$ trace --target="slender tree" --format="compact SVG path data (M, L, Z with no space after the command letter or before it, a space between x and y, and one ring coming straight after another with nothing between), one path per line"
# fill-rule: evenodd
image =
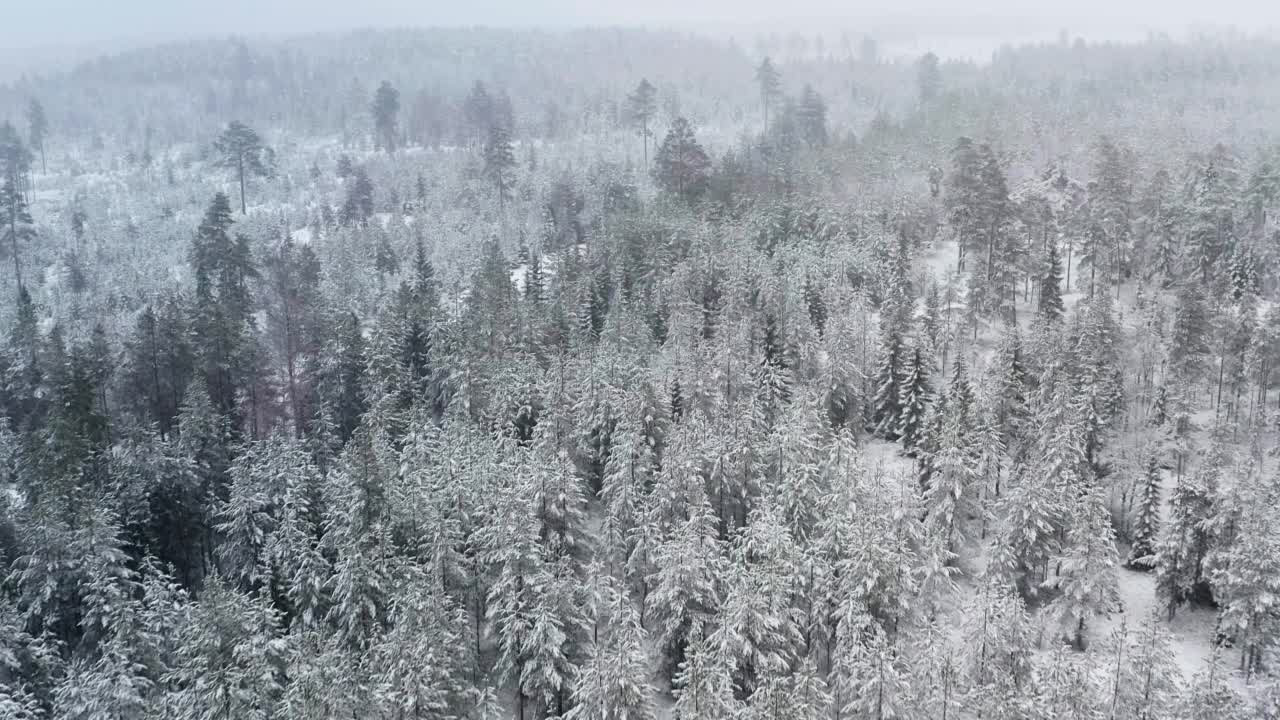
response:
M711 164L705 152L694 136L693 128L685 118L679 116L673 123L657 152L653 172L658 185L664 190L690 204L696 202L707 189Z
M218 165L235 171L239 185L242 209L242 214L247 214L246 197L246 182L251 177L267 177L271 171L271 151L263 145L259 136L248 126L238 121L232 121L215 142L214 149L219 154Z
M765 57L756 70L755 78L758 85L762 106L764 131L767 135L769 128L769 110L781 97L781 80L780 75L769 57Z
M940 94L942 82L938 56L932 52L928 52L918 60L917 71L917 81L919 94L921 102L926 104L931 102Z
M650 126L656 112L656 88L646 79L642 79L637 87L627 98L628 117L633 124L638 125L637 129L642 139L642 146L645 172L649 172L648 153L648 140L653 134Z
M374 122L376 145L384 150L389 154L394 153L397 148L399 131L398 118L400 107L399 91L384 79L376 90L371 106L371 112Z
M373 215L374 209L374 188L366 170L363 166L354 168L346 183L346 196L340 212L341 222L345 225L365 226Z
M29 212L24 194L15 182L15 178L7 175L0 186L0 221L3 233L3 242L7 245L12 258L15 275L15 287L21 290L23 284L21 262L21 247L35 238L36 234L32 217Z
M1161 473L1157 455L1153 450L1148 456L1140 482L1138 504L1135 511L1133 537L1127 565L1139 569L1151 569L1154 564L1160 529L1160 506L1161 496L1160 489Z
M513 172L516 165L509 129L500 123L494 123L490 128L488 140L483 151L484 173L497 190L500 208L504 208L514 181Z
M818 147L825 145L828 140L827 117L827 108L825 100L811 85L805 84L796 111L797 120L801 137L809 146Z
M495 123L495 104L493 99L482 82L476 81L463 104L463 114L470 131L471 145L483 142L487 137L490 130Z
M42 172L47 172L47 166L45 148L45 142L49 129L48 119L41 103L33 97L28 105L27 114L30 146L40 153L41 167Z
M929 369L922 350L918 347L914 350L899 392L899 413L897 433L907 455L914 455L924 433L925 421L931 397L931 392L928 381Z
M1064 313L1064 305L1061 293L1062 267L1056 243L1050 242L1047 267L1040 280L1040 284L1037 310L1041 316L1052 322L1060 321Z

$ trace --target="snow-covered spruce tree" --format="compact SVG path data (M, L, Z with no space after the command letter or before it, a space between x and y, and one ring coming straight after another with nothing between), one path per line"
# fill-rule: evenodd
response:
M801 638L792 596L799 585L800 552L775 506L766 500L753 511L749 524L736 536L730 556L733 569L726 577L726 588L719 621L710 639L733 665L735 685L746 694L753 692L762 677L786 670L794 660Z
M567 613L574 607L572 600L574 578L566 565L545 559L534 506L530 503L528 458L524 458L508 467L515 479L496 489L490 523L479 531L477 540L492 576L487 598L486 616L490 623L498 644L498 672L515 692L514 704L521 712L532 701L532 708L562 712L570 690L569 643L578 619Z
M647 582L651 589L646 601L647 614L669 674L673 676L686 656L690 633L694 627L707 626L720 604L720 587L725 569L721 545L716 534L715 519L709 508L704 505L691 508L690 517L674 529L673 534L658 545L653 556L655 570Z
M466 649L467 616L444 593L433 567L406 565L395 579L389 602L389 630L372 648L370 654L371 673L376 690L373 694L386 717L438 717L469 709L463 690L476 659Z
M958 658L959 677L970 690L967 704L987 716L994 712L1003 712L1005 717L1017 712L1019 696L1025 696L1033 678L1033 661L1034 629L1023 602L1003 581L990 577L985 579L979 591L964 607L960 627L962 652Z
M825 687L825 683L811 660L805 659L794 672L773 674L765 678L748 699L742 717L749 720L762 720L783 717L793 718L797 720L821 720L830 717L830 699Z
M1025 359L1026 352L1020 335L1015 328L1003 334L994 362L988 365L986 372L987 381L984 385L989 396L985 402L989 409L990 422L999 433L1004 448L1011 462L1016 463L1024 460L1031 440L1031 409L1029 404L1030 384Z
M291 626L296 623L308 628L319 622L327 610L327 595L325 587L331 575L330 564L322 549L323 520L325 516L323 478L300 441L278 438L269 462L269 470L284 487L277 510L275 527L262 549L262 561L271 591L281 607L286 609L286 621Z
M645 442L640 425L642 418L635 403L636 398L632 395L618 400L624 418L610 429L608 453L604 466L603 484L600 496L605 506L605 517L602 529L602 539L611 562L611 571L624 574L637 552L642 554L650 550L643 541L647 536L640 530L645 516L647 490L651 487L656 466L653 455L654 449ZM639 577L631 578L642 584L645 570L641 561Z
M98 508L87 517L83 525L72 531L67 553L72 560L74 571L78 581L77 594L81 604L79 619L80 634L75 649L81 656L95 656L100 645L120 632L130 631L119 627L121 623L131 620L137 611L136 600L140 590L137 573L133 568L114 515L105 508Z
M973 140L968 137L959 137L951 153L952 169L946 176L946 190L944 198L949 223L956 234L959 254L956 270L964 272L966 256L970 251L979 251L983 241L984 211L987 204L981 176L982 158Z
M1101 679L1093 673L1090 661L1082 654L1074 651L1068 645L1057 643L1045 659L1038 678L1038 693L1030 698L1031 704L1039 713L1049 717L1086 717L1104 705ZM998 708L996 712L1008 712Z
M929 484L924 493L924 502L928 520L946 548L954 553L969 537L971 519L979 515L978 499L980 489L977 484L979 469L980 449L976 444L978 437L973 426L974 396L962 363L957 359L955 371L946 400L937 447L931 454L930 463Z
M736 696L733 675L733 660L724 653L711 638L705 636L701 624L695 624L690 630L688 648L671 685L675 699L673 717L680 720L733 720L740 716L742 704Z
M206 718L244 718L248 720L267 720L274 717L275 707L283 687L284 648L278 635L278 615L264 598L254 599L214 577L203 589L199 603L193 604L190 622L180 629L179 651L175 666L165 679L172 697L166 700L174 718L194 720Z
M1070 331L1073 340L1071 370L1077 396L1085 401L1083 448L1086 462L1090 464L1095 474L1103 477L1107 470L1100 458L1111 423L1122 407L1124 400L1119 358L1120 330L1116 322L1109 293L1097 293L1082 304Z
M1054 614L1065 628L1072 643L1079 649L1085 649L1087 623L1094 617L1107 616L1118 608L1120 600L1115 570L1118 560L1113 533L1102 493L1095 489L1079 496L1072 510L1066 549L1054 562L1055 572L1044 584L1059 591L1051 604Z
M934 461L940 451L944 428L947 417L946 404L947 395L943 393L936 396L927 411L919 444L916 449L916 477L918 489L922 492L927 492L932 485L932 476L935 470Z
M719 434L713 447L715 456L710 473L709 483L711 502L719 518L721 537L727 537L745 525L754 500L759 493L760 449L763 445L763 424L755 394L736 394L733 398L728 398L719 405L711 422L728 431Z
M868 626L855 638L848 638L851 646L843 649L834 671L838 675L840 685L855 689L841 698L844 703L835 708L842 716L876 718L889 718L910 716L915 711L911 675L896 647L879 627L873 624Z
M1136 628L1128 625L1122 620L1098 655L1099 659L1105 658L1105 685L1099 694L1100 706L1116 717L1129 717L1150 720L1169 717L1169 712L1183 684L1180 670L1177 664L1170 633L1164 626L1164 619L1158 609L1145 616Z
M1192 720L1244 720L1249 716L1245 705L1237 691L1230 681L1230 672L1224 665L1219 651L1215 650L1206 661L1204 667L1191 679L1190 684L1184 686L1176 705L1176 717Z
M764 411L766 427L775 427L783 412L783 405L791 400L794 383L792 368L788 356L793 354L786 338L784 329L773 313L766 313L761 342L763 358L754 373L765 405Z
M1049 577L1051 559L1057 555L1070 521L1069 508L1074 507L1075 499L1092 484L1092 475L1084 457L1084 419L1086 411L1083 401L1072 395L1072 385L1056 365L1051 365L1041 380L1041 395L1035 415L1039 435L1027 464L1015 470L1010 492L1003 497L997 507L999 521L996 544L989 566L1013 582L1024 598L1030 599L1038 594L1041 583Z
M569 411L571 400L563 388L567 381L562 370L548 375L543 391L549 402L549 407L534 430L533 447L536 488L535 500L543 540L551 553L581 559L590 547L587 538L587 500L581 476L574 472L572 457L573 426Z
M1233 638L1241 651L1240 667L1250 679L1263 669L1262 657L1266 647L1273 645L1280 634L1280 613L1277 609L1277 600L1280 596L1280 523L1280 515L1276 509L1277 493L1273 482L1255 491L1256 495L1248 499L1236 521L1227 547L1216 551L1209 573L1215 601L1221 608L1219 631ZM1240 481L1249 477L1241 474Z
M1172 619L1178 607L1194 597L1206 580L1203 573L1203 562L1210 548L1205 524L1213 514L1213 494L1225 461L1221 448L1211 448L1194 474L1182 477L1178 482L1170 501L1169 515L1158 545L1155 559L1157 596Z
M1135 569L1151 569L1155 562L1155 556L1161 528L1160 514L1162 473L1157 456L1153 449L1149 449L1141 478L1138 483L1138 501L1134 510L1133 525L1133 537L1126 565Z
M143 589L116 538L117 529L108 515L91 518L89 527L80 532L72 548L73 553L84 558L87 587L83 592L85 610L81 622L84 634L75 657L55 691L55 716L77 718L140 716L156 697L155 688L168 668L159 654L152 651L161 642L155 633L164 630L145 626L145 607L139 598Z
M901 411L900 398L903 385L904 367L907 360L906 350L901 328L891 325L884 333L881 344L880 357L873 381L875 390L872 400L872 426L876 435L889 439L895 439L897 429L901 421Z
M358 715L372 706L375 699L373 684L363 657L341 646L336 636L317 630L306 630L298 628L288 634L286 644L285 671L289 680L277 706L278 712L288 717L312 720Z
M823 500L829 493L825 475L821 471L821 448L827 441L827 428L822 418L822 409L817 395L807 393L788 404L783 416L770 435L763 453L764 479L774 496L773 502L777 505L792 535L799 544L806 544L812 534L823 504Z
M929 384L929 367L920 348L916 347L912 352L911 361L903 378L903 384L899 392L899 422L896 431L907 454L913 457L922 438L928 407L932 399L932 391Z
M1206 284L1219 277L1230 246L1229 237L1234 226L1237 205L1243 194L1239 186L1238 157L1223 144L1219 143L1202 155L1192 161L1185 191L1185 246L1190 256L1187 266L1198 271L1200 281Z
M1037 307L1038 314L1049 322L1057 322L1061 320L1065 312L1061 289L1062 277L1062 266L1056 242L1050 240L1047 266L1039 280Z
M648 677L652 669L647 649L647 633L641 625L634 605L615 593L611 607L603 608L608 613L603 624L609 628L605 636L587 644L585 660L576 670L572 700L574 706L563 716L568 720L595 718L610 718L648 720L655 718L654 688Z
M96 661L91 662L83 658L73 661L56 689L54 716L71 720L125 717L143 717L150 706L152 683L143 673L144 668L129 656L127 646L112 641L107 643ZM17 714L5 717L23 717Z
M387 620L386 600L390 577L397 571L392 568L390 541L385 530L379 529L362 535L334 533L330 545L337 556L333 565L333 574L323 591L330 597L330 606L326 617L342 648L357 654L366 650L385 629Z
M1184 282L1179 288L1169 344L1168 356L1170 376L1176 381L1193 388L1202 379L1206 371L1210 355L1209 340L1212 336L1210 315L1200 285L1194 282Z
M830 646L837 642L844 618L868 616L895 642L899 628L933 612L948 571L940 566L945 558L921 517L921 506L909 477L887 478L877 474L854 478L859 484L845 489L838 497L842 509L830 515L816 549L824 564L824 580L828 617L823 619ZM906 566L919 567L915 573L900 572ZM891 489L896 479L897 493Z

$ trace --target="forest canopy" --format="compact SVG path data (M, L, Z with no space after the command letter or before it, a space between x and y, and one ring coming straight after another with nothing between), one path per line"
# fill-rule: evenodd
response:
M880 53L872 36L761 37L748 46L695 33L635 29L511 30L477 28L373 30L273 38L210 39L130 50L0 86L0 718L494 718L592 720L775 718L1280 718L1280 109L1280 42L1231 32L1124 44L1063 41L1001 48L986 62Z

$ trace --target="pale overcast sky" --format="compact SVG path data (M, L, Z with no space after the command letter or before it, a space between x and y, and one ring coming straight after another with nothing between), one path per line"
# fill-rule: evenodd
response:
M198 35L241 33L277 34L374 26L417 25L571 26L588 24L659 25L710 29L715 27L745 33L758 29L856 29L879 26L902 27L922 22L932 34L948 28L990 27L1001 33L1066 28L1075 33L1102 32L1111 28L1180 31L1193 24L1232 25L1248 31L1280 26L1280 0L1062 0L1050 3L1039 0L33 0L0 0L7 7L0 28L0 50L11 51L25 47L128 44Z

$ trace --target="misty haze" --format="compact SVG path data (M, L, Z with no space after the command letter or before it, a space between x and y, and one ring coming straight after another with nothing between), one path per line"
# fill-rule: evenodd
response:
M1280 3L1080 0L1041 8L1016 0L691 0L253 1L49 0L0 9L0 720L1280 720Z

